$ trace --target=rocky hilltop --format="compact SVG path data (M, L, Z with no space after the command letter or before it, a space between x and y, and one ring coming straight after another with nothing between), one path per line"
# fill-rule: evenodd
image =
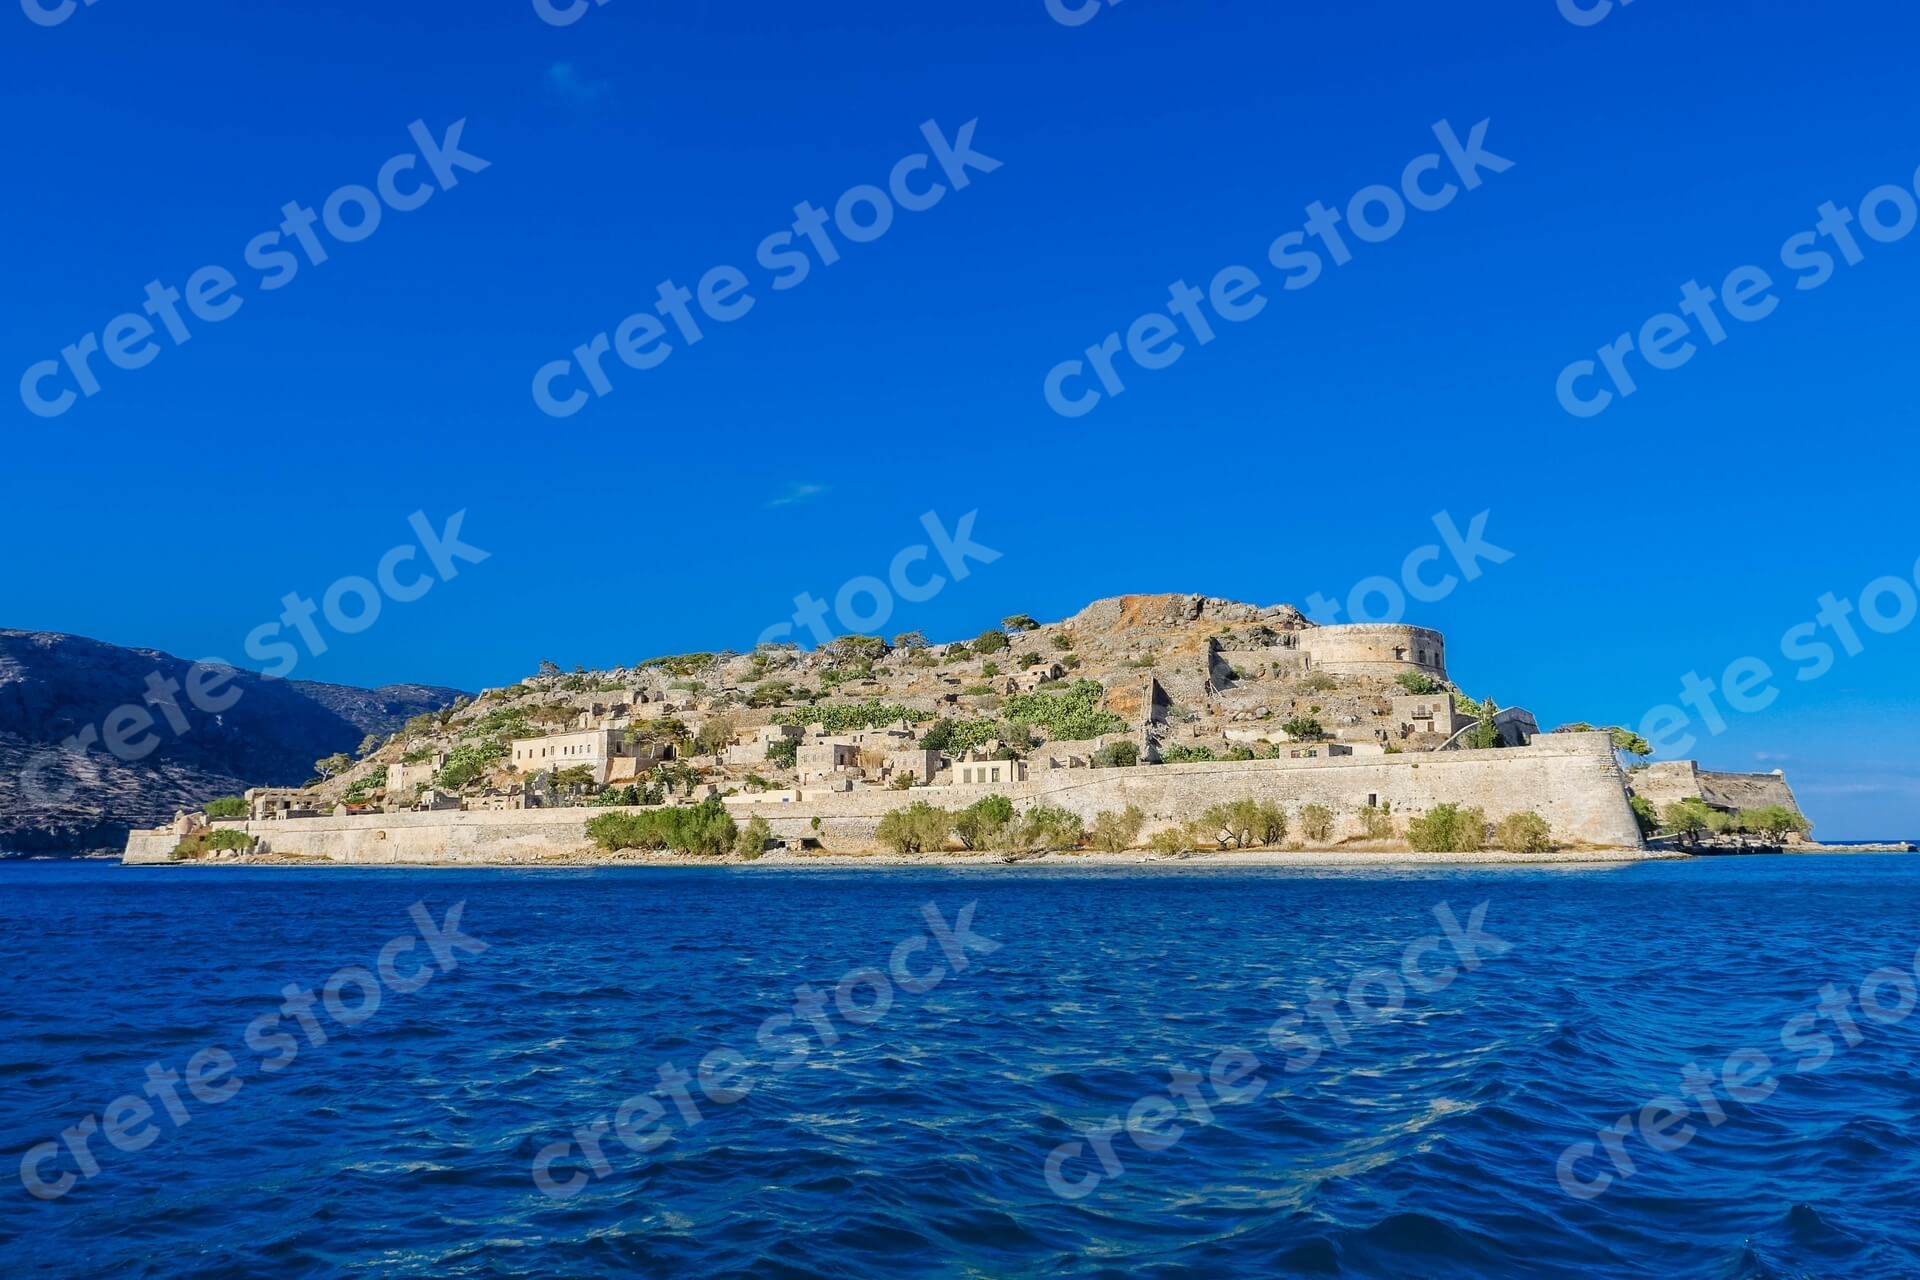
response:
M215 797L256 785L297 785L312 778L316 759L356 749L369 734L385 737L421 713L441 710L461 695L454 689L405 684L370 690L310 682L273 680L243 671L230 685L242 695L227 712L211 716L178 699L189 729L176 735L156 713L157 747L139 760L123 761L96 746L71 770L65 761L43 769L30 784L22 775L66 740L91 724L97 733L114 708L142 702L150 675L183 682L192 663L156 650L121 647L73 635L0 629L0 851L65 853L121 847L130 826L153 825Z

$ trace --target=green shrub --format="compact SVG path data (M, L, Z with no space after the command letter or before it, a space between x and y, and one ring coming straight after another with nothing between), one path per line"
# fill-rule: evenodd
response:
M1007 720L1014 723L1037 725L1045 729L1050 738L1061 740L1082 740L1125 731L1128 725L1121 717L1099 709L1097 704L1104 695L1103 686L1096 680L1077 680L1057 690L1016 695L1008 698L1004 709Z
M1310 804L1303 807L1300 814L1302 834L1306 839L1316 842L1325 842L1330 838L1333 825L1333 814L1327 807L1317 804Z
M1195 843L1186 826L1175 825L1161 829L1148 839L1146 846L1148 850L1161 854L1174 854L1186 852L1195 847ZM1208 841L1209 846L1214 842Z
M1483 811L1477 808L1462 809L1455 804L1438 804L1426 814L1411 821L1408 828L1408 839L1414 850L1434 852L1475 852L1486 848L1487 825Z
M954 816L951 830L969 850L983 849L998 844L1014 819L1014 807L1009 799L996 793L982 798Z
M1063 808L1041 805L1029 811L1014 834L1013 845L1021 852L1045 849L1077 849L1084 836L1083 820L1076 814Z
M1139 764L1140 752L1138 745L1130 739L1123 739L1107 744L1093 752L1089 761L1090 766L1096 768L1121 767L1130 767Z
M739 856L751 860L761 857L772 838L770 826L763 817L756 815L738 832L734 848Z
M344 794L343 800L349 804L364 801L373 791L385 789L389 773L385 766L380 766L353 782Z
M1497 848L1513 852L1531 854L1549 852L1558 846L1553 839L1550 825L1544 817L1532 811L1523 811L1504 816L1495 827L1494 842Z
M207 848L215 850L246 850L252 846L252 838L242 831L230 829L219 829L209 833L206 838Z
M208 802L203 806L202 811L209 819L245 818L249 816L249 808L247 803L241 796L223 796Z
M1018 660L1017 665L1024 670L1040 663L1044 660L1040 654L1031 651L1022 654Z
M1809 832L1812 824L1796 811L1782 805L1768 805L1749 810L1742 810L1737 816L1742 827L1776 843L1783 842L1790 834Z
M1217 759L1211 748L1203 745L1176 744L1162 751L1162 764L1173 764L1210 761Z
M876 834L878 839L898 853L905 854L943 850L954 823L953 815L924 801L916 801L908 806L890 811L881 818Z
M800 739L783 737L774 739L769 743L765 757L781 769L793 769L796 765Z
M1420 673L1400 673L1393 678L1409 695L1421 696L1438 694L1445 688L1436 678Z
M1652 836L1660 829L1660 820L1658 812L1650 801L1639 795L1635 795L1630 798L1631 807L1642 837Z
M596 816L587 823L587 834L604 850L636 849L649 850L669 849L689 854L717 856L736 846L738 829L719 798L710 798L698 806L655 809L634 813L609 813Z
M1073 642L1070 636L1065 633L1056 632L1051 637L1051 643L1057 649L1064 651L1071 650L1073 646Z
M973 642L973 651L982 656L1002 651L1008 647L1007 635L998 630L990 629L981 633Z
M1121 813L1102 811L1096 814L1090 834L1091 844L1105 852L1118 853L1132 847L1137 841L1145 823L1145 814L1139 807L1130 805Z
M507 745L494 741L463 743L453 749L435 779L436 785L449 792L457 792L486 774L492 761L507 756L510 749Z
M1252 747L1242 744L1237 744L1229 749L1225 759L1236 761L1243 760L1251 760L1256 758L1256 754Z
M1381 805L1364 805L1358 812L1364 836L1370 840L1381 840L1393 838L1396 832L1394 822L1391 816L1391 801Z
M1726 830L1730 823L1728 815L1712 808L1697 798L1688 798L1668 805L1661 810L1661 823L1665 830L1689 842L1695 841L1705 834L1717 834Z
M818 724L830 734L855 729L874 729L900 721L922 722L932 718L931 713L873 699L858 704L819 706L776 713L773 719L775 724L798 726Z
M1321 693L1335 691L1339 686L1338 680L1327 672L1315 671L1304 677L1299 683L1300 687L1309 692Z
M1324 736L1324 729L1317 719L1310 717L1296 717L1283 722L1282 730L1295 740L1315 740Z

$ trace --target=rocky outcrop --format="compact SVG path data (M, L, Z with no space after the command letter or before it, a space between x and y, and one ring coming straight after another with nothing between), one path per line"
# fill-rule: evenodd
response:
M394 733L412 716L451 705L459 690L406 684L370 690L239 673L230 687L242 692L238 702L221 714L206 714L179 698L189 728L176 735L156 712L156 746L140 760L122 761L96 746L80 760L61 750L60 743L90 725L99 733L106 717L121 705L142 705L149 675L183 682L192 663L156 650L127 648L64 634L0 629L0 850L15 852L70 852L121 847L131 826L152 826L217 796L260 785L298 785L312 776L315 759L357 749L365 735ZM22 776L38 763L32 783Z

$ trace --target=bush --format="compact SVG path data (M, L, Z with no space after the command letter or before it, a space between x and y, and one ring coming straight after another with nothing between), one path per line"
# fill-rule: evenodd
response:
M984 849L997 842L1014 820L1014 808L1009 798L994 794L982 798L955 816L952 823L952 830L969 850Z
M1012 834L1014 846L1021 851L1063 849L1076 849L1085 835L1082 820L1078 815L1062 808L1040 805L1030 811Z
M1473 852L1483 850L1486 844L1487 825L1483 811L1477 808L1462 809L1451 803L1437 805L1426 814L1409 822L1408 839L1414 850L1434 852Z
M878 839L898 853L904 854L943 850L953 826L954 816L921 800L906 807L889 811L880 821L876 834Z
M1127 724L1120 716L1097 709L1105 690L1097 680L1075 680L1061 690L1016 695L1008 698L1005 707L1006 719L1013 723L1037 725L1045 729L1051 738L1062 740L1084 740L1127 730Z
M609 813L596 816L587 823L587 834L604 850L638 849L647 850L669 849L688 854L719 856L736 846L739 830L719 798L710 798L698 806L648 810L637 813Z
M207 848L215 850L246 850L252 846L252 838L243 832L230 829L213 830L206 838Z
M1552 836L1550 824L1540 815L1532 811L1525 811L1507 815L1496 825L1494 839L1496 847L1513 852L1532 854L1548 852L1558 847Z
M697 754L710 755L719 754L732 744L737 730L737 723L732 716L723 714L713 717L704 724L695 736L694 745Z
M1315 671L1304 677L1299 683L1301 688L1310 692L1321 693L1334 691L1339 687L1338 682L1331 674L1321 671Z
M1371 805L1363 806L1359 811L1359 816L1365 838L1372 840L1392 839L1395 834L1395 825L1391 816L1391 801L1379 806Z
M1419 673L1401 673L1394 677L1396 682L1410 695L1420 696L1438 694L1445 688L1438 679Z
M354 781L344 794L343 801L350 803L363 802L373 791L384 789L388 778L388 769L384 766L379 766L364 776Z
M1333 814L1327 807L1316 804L1310 804L1303 807L1300 814L1302 834L1309 840L1317 842L1325 842L1330 838L1333 825Z
M245 818L249 816L249 808L246 801L240 796L223 796L208 802L203 806L202 811L209 819Z
M1007 635L998 630L989 629L980 634L973 642L973 652L982 655L987 655L1001 651L1008 647Z
M756 815L737 834L734 850L738 855L749 860L759 858L764 852L772 837L770 826L763 817Z
M450 792L457 792L487 774L492 761L507 756L510 750L505 744L490 740L478 742L463 743L453 749L435 779L436 785Z
M769 743L765 757L781 769L792 769L796 766L797 754L801 741L796 738L778 738Z
M1040 625L1030 614L1015 614L1002 619L1002 627L1012 631L1025 631L1037 629Z
M1090 766L1096 768L1121 767L1130 767L1139 764L1140 751L1137 744L1128 738L1107 744L1093 752L1089 761Z
M1124 812L1117 814L1110 811L1102 811L1096 814L1090 836L1094 846L1107 853L1119 853L1133 846L1145 824L1145 814L1139 807L1130 805Z
M930 713L873 699L858 704L819 706L774 714L773 721L778 725L803 726L819 723L829 734L854 729L875 729L904 720L913 723L931 719Z
M1729 816L1710 807L1697 798L1689 798L1666 806L1661 811L1661 823L1666 830L1689 842L1695 841L1705 834L1719 834L1729 826Z
M1064 651L1071 650L1073 646L1072 638L1064 633L1054 633L1051 638L1052 645L1057 649Z
M1017 665L1023 670L1027 669L1042 662L1043 658L1039 653L1029 651L1021 655L1018 660Z
M1323 727L1317 719L1310 717L1295 717L1284 722L1281 727L1294 740L1315 740L1324 736Z
M1203 745L1176 744L1162 752L1162 763L1173 764L1208 761L1217 759L1211 748Z
M982 674L990 678L998 676L1001 671L999 664L992 661L988 661L982 664Z
M1147 841L1147 847L1150 851L1161 854L1173 854L1185 852L1192 848L1193 843L1185 829L1178 826L1170 826L1157 832Z

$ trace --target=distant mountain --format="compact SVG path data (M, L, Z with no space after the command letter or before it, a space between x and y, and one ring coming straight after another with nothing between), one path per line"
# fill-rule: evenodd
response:
M313 761L338 752L354 753L367 733L389 735L415 715L443 709L463 694L452 688L395 684L372 690L240 673L223 689L240 691L240 699L222 714L203 713L182 693L174 695L188 728L176 735L162 710L143 703L151 674L183 684L193 663L156 650L126 648L72 635L0 629L0 851L69 852L120 847L130 825L155 825L215 797L262 785L299 785L313 776ZM140 760L122 761L96 744L78 761L58 745L90 724L101 735L108 715L127 703L144 707L153 717L158 745Z

